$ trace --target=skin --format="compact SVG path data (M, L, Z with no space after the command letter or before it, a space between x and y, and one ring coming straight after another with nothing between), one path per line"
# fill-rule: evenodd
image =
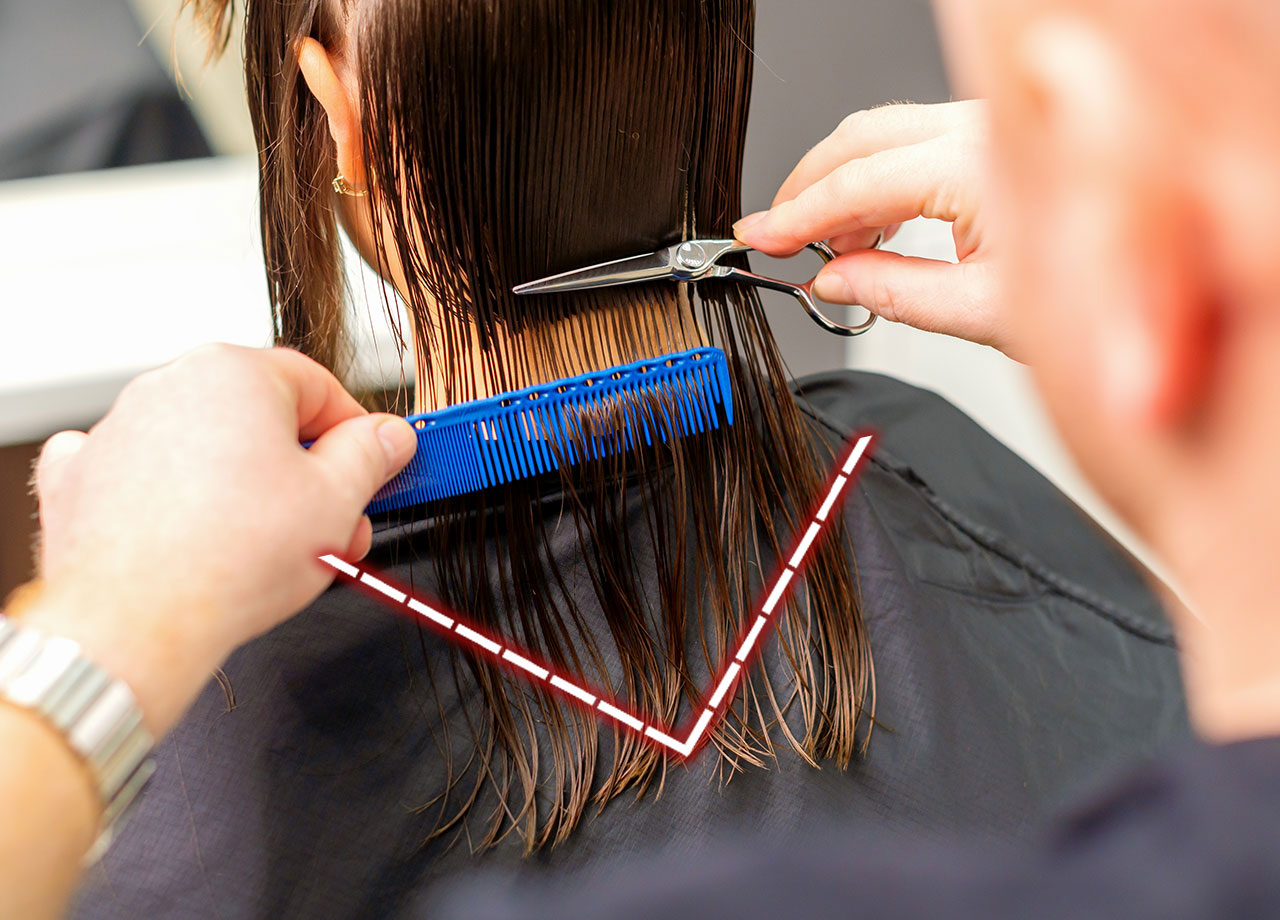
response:
M777 255L791 254L813 240L828 240L840 257L824 267L814 283L817 296L831 303L860 304L885 319L990 345L1016 356L1018 352L1013 324L1007 322L994 292L996 271L981 206L987 131L987 106L979 100L936 105L891 105L852 114L805 156L780 187L770 210L745 217L734 226L737 236L762 251ZM916 258L868 249L881 232L888 239L901 223L921 216L951 222L959 264Z
M1280 541L1280 429L1273 421L1280 396L1280 279L1271 230L1280 207L1280 129L1256 113L1274 111L1280 19L1268 6L1241 0L951 0L938 7L960 91L988 96L991 107L880 110L854 118L782 187L778 208L738 232L761 249L782 253L832 235L847 255L826 270L849 285L852 299L905 322L986 342L1029 360L1046 402L1087 475L1177 574L1200 618L1175 613L1196 727L1209 739L1223 741L1280 733L1280 618L1275 611L1274 548ZM90 436L62 435L50 442L37 477L45 535L45 589L17 603L26 619L77 639L135 686L152 729L164 731L227 651L297 611L325 585L313 556L326 548L364 549L359 510L380 482L407 459L412 434L397 426L405 454L383 452L373 431L382 419L364 416L325 373L283 353L214 349L180 362L132 387ZM0 705L0 750L24 752L0 762L0 916L53 916L65 902L97 817L88 779L59 737L26 712ZM879 229L918 214L954 219L964 261L958 270L862 252ZM310 454L297 449L298 437L321 436ZM186 406L200 404L204 423L192 427Z

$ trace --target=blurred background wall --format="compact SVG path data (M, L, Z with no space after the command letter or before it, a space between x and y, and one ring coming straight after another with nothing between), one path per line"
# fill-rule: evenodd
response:
M25 485L36 443L60 427L91 425L129 377L207 339L266 344L269 314L257 240L253 143L244 105L237 36L225 61L205 69L203 43L188 21L173 31L178 0L3 0L0 4L0 82L7 102L0 110L0 305L0 593L28 577L33 507ZM891 101L943 102L950 96L928 0L759 0L755 83L744 192L745 213L764 207L798 158L853 110ZM942 392L1047 473L1101 520L1116 526L1107 509L1086 488L1047 423L1023 370L994 351L882 323L861 339L847 340L824 334L785 296L769 303L772 325L795 375L846 365L888 372ZM353 256L350 272L357 277L353 322L364 329L365 376L394 383L400 374L394 346L381 320L381 292ZM947 227L923 220L907 226L891 248L937 258L955 257ZM758 260L756 269L808 277L817 262Z

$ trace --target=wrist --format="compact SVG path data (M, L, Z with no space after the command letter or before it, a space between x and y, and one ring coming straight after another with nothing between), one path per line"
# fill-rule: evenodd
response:
M101 585L91 592L65 584L34 583L21 589L5 612L15 620L49 634L74 639L88 659L130 687L150 733L158 739L170 729L219 665L227 652L213 636L201 635L201 627L209 621L194 611L164 610L157 601L141 596L132 599Z
M14 740L13 749L22 751L55 777L66 777L57 785L64 789L76 788L74 813L79 819L75 823L91 830L96 825L102 810L102 804L96 793L96 784L86 764L76 756L66 741L52 725L35 710L0 697L0 737ZM22 586L15 596L15 600L3 613L8 617L10 609L22 607L16 598L31 590L31 586ZM88 848L93 836L85 832L78 855Z
M0 700L41 719L60 736L68 752L74 754L90 774L102 808L102 831L88 858L94 861L108 846L155 767L149 756L155 737L144 726L144 716L129 685L94 662L72 637L49 634L39 627L6 616L0 620Z
M91 772L54 727L32 710L0 701L0 760L0 789L4 789L4 821L0 823L0 862L5 878L16 882L0 889L0 915L18 917L53 915L36 907L49 887L71 892L84 857L91 847L103 816L103 805Z

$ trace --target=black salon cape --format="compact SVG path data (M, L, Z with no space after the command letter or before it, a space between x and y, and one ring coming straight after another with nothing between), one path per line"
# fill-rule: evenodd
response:
M304 613L235 653L224 667L237 703L229 712L223 690L212 684L157 751L158 770L131 822L101 864L90 872L71 915L78 918L291 918L422 917L469 870L489 872L488 886L512 889L554 873L573 872L580 885L621 861L677 860L728 840L798 837L835 822L844 832L910 832L931 840L962 831L988 841L1026 841L1040 821L1114 768L1187 737L1186 717L1171 630L1133 562L1046 481L944 400L889 378L838 371L795 384L814 437L838 447L848 435L870 429L880 435L844 507L876 669L878 722L867 756L843 771L830 762L812 769L780 740L777 760L724 781L714 754L668 768L661 796L618 796L556 848L525 859L514 835L483 856L471 856L468 844L495 803L483 800L457 835L423 846L437 814L425 806L446 783L439 744L469 749L451 680L439 682L439 701L426 678L425 655L440 675L456 653L438 635L351 586L336 586ZM407 547L417 523L381 530L367 564L430 596L430 564L410 565ZM557 561L571 573L578 550L572 532L556 545ZM761 660L778 675L776 643L766 643ZM550 494L536 510L555 520L560 499ZM606 762L614 735L601 729ZM578 600L590 616L594 594Z
M926 843L906 837L828 826L782 841L763 838L733 842L693 857L623 863L594 878L541 880L517 885L479 875L458 885L434 917L503 920L610 918L614 920L737 918L865 918L979 920L1233 920L1280 917L1280 738L1265 738L1221 747L1193 746L1129 775L1063 818L1033 846L1010 847L962 839Z

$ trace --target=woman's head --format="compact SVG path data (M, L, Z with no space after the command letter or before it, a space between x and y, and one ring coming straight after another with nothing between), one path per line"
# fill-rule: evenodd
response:
M406 545L434 574L441 600L665 724L702 699L695 675L720 665L766 575L819 488L829 451L820 450L787 390L783 366L755 293L732 284L652 285L521 299L509 292L520 281L694 236L727 236L739 210L740 176L752 66L753 2L743 0L250 0L246 33L246 80L260 150L264 245L281 340L334 365L341 360L336 211L368 260L396 281L413 317L420 405L455 402L713 340L731 355L736 422L730 429L639 450L562 474L563 499L550 519L531 512L543 502L535 483L515 483L438 506ZM661 780L663 757L628 735L601 747L594 717L479 659L446 674L468 705L469 751L441 805L441 828L466 814L487 790L498 798L483 844L516 829L530 847L564 838L592 802ZM847 762L862 741L858 727L871 693L870 661L842 536L818 549L806 572L804 601L789 600L777 634L788 684L775 690L761 674L751 676L711 742L733 764L771 757L777 736L806 756ZM229 0L191 0L209 19L223 24ZM330 185L337 171L369 196L339 199ZM573 538L572 573L564 571L566 534ZM789 709L792 729L776 727Z
M440 391L423 403L452 402L578 371L595 362L600 341L620 347L607 363L683 348L701 338L687 310L675 310L677 289L669 285L521 299L510 292L516 283L588 263L650 249L692 235L727 235L736 215L748 96L753 5L749 0L658 0L644 3L584 0L490 3L473 0L296 0L249 5L246 47L251 108L262 157L264 239L282 339L340 366L337 255L331 180L336 173L370 195L341 201L343 221L367 260L395 282L413 318L423 381ZM640 306L663 319L638 325L629 314ZM205 14L216 15L226 4L205 1Z

